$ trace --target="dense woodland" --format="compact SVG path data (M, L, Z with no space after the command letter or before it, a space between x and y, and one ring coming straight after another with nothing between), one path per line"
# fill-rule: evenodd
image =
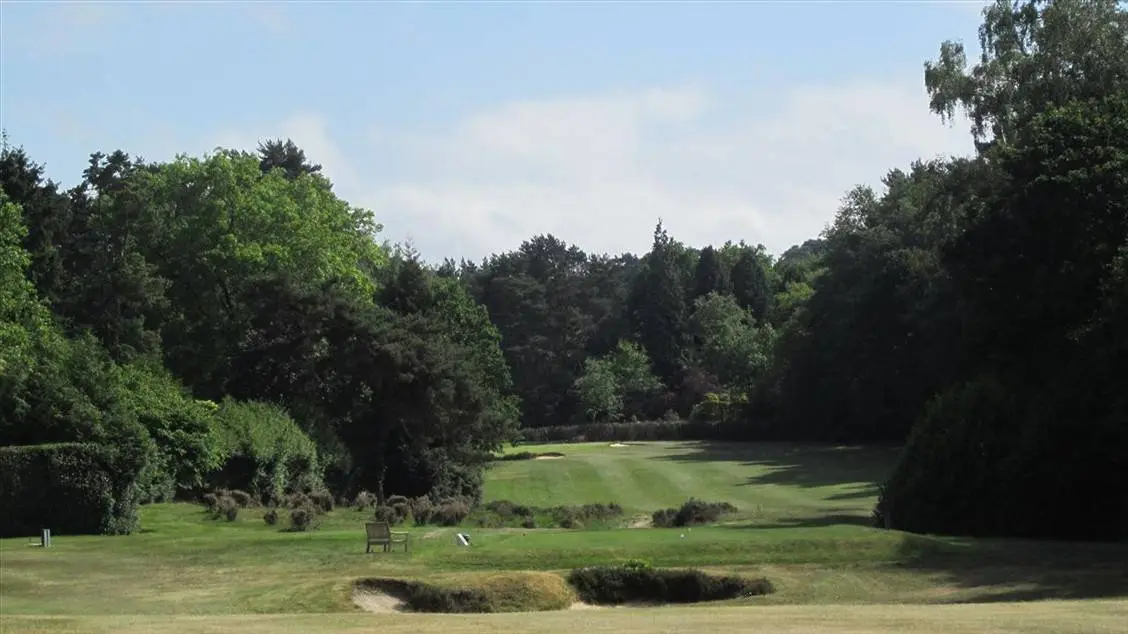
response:
M1125 10L1113 1L1002 2L984 12L981 58L968 65L961 44L945 42L923 76L937 115L969 114L978 151L970 158L927 160L888 172L882 190L852 189L823 234L775 256L742 241L692 249L657 225L648 254L596 255L546 234L479 262L425 263L414 251L381 242L376 217L335 196L330 180L289 140L154 164L118 151L92 154L80 186L61 189L25 149L5 142L0 161L0 443L0 495L5 509L25 508L3 524L5 535L38 529L35 517L67 515L74 530L127 533L136 528L135 504L197 496L214 487L238 487L265 499L293 490L477 497L487 455L533 427L658 420L743 439L905 443L902 460L884 487L874 518L882 526L919 532L1066 539L1128 540L1128 32Z

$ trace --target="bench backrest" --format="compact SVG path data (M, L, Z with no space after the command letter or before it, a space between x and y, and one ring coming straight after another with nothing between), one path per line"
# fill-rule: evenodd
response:
M386 539L390 538L390 525L386 522L367 522L366 527L367 535L368 539Z

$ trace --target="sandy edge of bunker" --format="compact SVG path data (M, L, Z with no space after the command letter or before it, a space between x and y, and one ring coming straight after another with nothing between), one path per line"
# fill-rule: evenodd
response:
M376 614L398 614L411 611L405 609L405 605L403 601L385 592L363 589L354 589L352 596L353 603L358 607L366 612ZM571 604L567 609L572 610L595 610L604 609L609 606L599 606L578 601Z

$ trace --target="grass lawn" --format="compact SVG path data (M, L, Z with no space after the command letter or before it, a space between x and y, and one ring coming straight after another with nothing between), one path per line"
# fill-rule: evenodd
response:
M877 496L877 485L888 473L898 452L891 448L814 446L783 443L637 442L614 448L610 442L560 445L520 445L507 452L562 453L564 457L548 460L519 460L493 463L488 474L484 495L485 500L505 499L536 506L618 501L628 512L649 514L662 508L679 506L691 496L710 501L727 501L740 508L740 516L765 527L821 526L845 523L867 524Z
M121 537L55 537L51 550L27 547L27 539L0 540L0 632L219 632L223 631L420 632L560 631L579 627L591 632L734 631L755 624L771 632L1119 632L1128 618L1128 547L935 538L873 529L863 524L873 504L874 485L888 467L891 451L760 444L643 443L617 449L601 444L518 447L518 451L559 451L563 459L496 462L487 475L486 497L537 505L616 501L635 514L679 504L690 496L734 503L742 512L732 523L689 529L622 528L601 530L412 528L412 552L364 554L363 525L368 513L340 508L324 518L316 532L288 533L264 524L261 510L245 510L235 522L207 520L201 508L181 503L142 508L142 533ZM683 566L768 577L778 589L771 595L696 607L632 608L472 616L362 613L351 601L352 582L365 576L399 577L465 585L499 571L534 570L564 572L576 566L642 558L657 566ZM472 533L471 549L454 546L456 529ZM1078 599L1017 604L1032 599Z

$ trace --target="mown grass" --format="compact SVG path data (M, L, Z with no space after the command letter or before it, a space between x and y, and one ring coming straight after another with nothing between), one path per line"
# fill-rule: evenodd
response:
M636 634L656 632L732 633L752 631L767 634L1076 634L1122 634L1128 617L1128 601L1090 601L1086 602L1043 602L1036 604L991 604L940 606L905 605L829 606L773 606L753 608L707 609L693 608L619 609L488 615L374 615L348 614L224 616L217 617L167 616L91 616L57 617L1 616L5 634L29 634L33 632L75 632L105 634L211 634L233 632L241 634L276 634L280 632L415 634L441 633L446 634L541 634L582 631L586 634Z
M739 517L770 527L825 525L839 523L867 523L877 497L877 484L885 478L897 454L894 448L819 446L778 443L639 442L613 448L609 442L559 445L521 445L506 452L562 453L564 457L548 460L497 461L490 466L484 493L485 500L508 500L532 506L546 506L618 501L628 513L645 514L664 508L679 506L690 497L732 503L740 509Z
M771 625L766 631L978 632L983 631L1101 632L1114 615L1124 615L1124 603L1039 603L1021 617L1002 602L1058 598L1085 599L1128 596L1128 546L1072 545L914 536L866 527L874 482L887 465L887 451L772 445L648 443L620 449L601 445L571 445L523 450L557 450L567 455L559 460L498 462L487 477L487 497L543 506L615 501L638 513L679 504L690 496L733 503L748 513L733 523L688 529L626 528L572 531L555 529L471 529L473 547L455 547L452 528L411 527L411 552L364 554L363 523L368 513L345 508L332 511L312 533L289 533L263 523L261 510L244 510L235 522L207 519L202 507L180 504L143 507L141 533L124 537L55 537L52 549L29 548L23 539L0 540L0 608L3 632L58 631L368 631L559 631L577 627L592 631L731 631L734 623ZM642 558L658 567L689 567L770 579L778 591L770 595L727 602L706 610L671 608L477 617L399 616L407 623L359 613L350 596L357 578L393 577L456 585L504 584L500 571L567 572L570 568ZM658 463L664 475L642 498L631 498ZM889 604L929 604L961 602L991 603L973 608L893 607ZM619 489L615 478L624 473L640 474ZM828 604L870 604L870 608L824 608Z

